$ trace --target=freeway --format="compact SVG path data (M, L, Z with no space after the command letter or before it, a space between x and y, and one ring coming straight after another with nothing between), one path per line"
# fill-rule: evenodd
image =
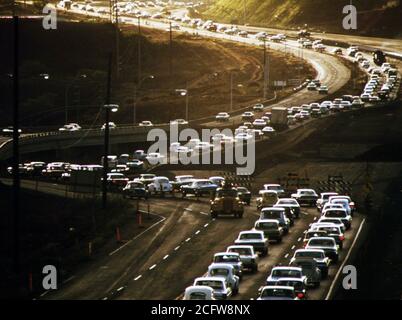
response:
M180 298L185 288L198 276L203 275L211 261L214 253L225 251L226 247L232 244L239 231L251 229L259 216L254 200L246 209L244 219L221 218L212 220L209 216L209 199L202 198L198 201L194 199L183 200L182 199L151 199L152 214L159 217L155 223L155 227L146 229L143 233L85 266L69 277L68 283L64 283L60 290L42 295L42 299L173 299ZM287 265L295 250L301 247L305 229L318 218L319 214L315 208L303 208L301 216L280 244L270 244L269 255L259 260L259 271L255 274L245 274L241 283L239 293L234 299L247 299L256 298L258 289L263 283L274 265ZM320 288L309 290L309 299L321 299L325 298L339 268L349 251L363 220L362 216L357 213L354 217L352 228L346 234L346 238L339 262L331 267L329 277L322 281ZM39 191L63 194L63 187L56 184L40 182ZM38 188L31 182L23 181L23 186L30 189ZM144 209L145 204L141 202L140 209Z

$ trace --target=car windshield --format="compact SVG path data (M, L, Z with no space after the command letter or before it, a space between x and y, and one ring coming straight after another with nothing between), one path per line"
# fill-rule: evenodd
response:
M223 285L221 281L207 280L199 280L201 281L197 281L196 285L203 286L208 286L214 289L223 289Z
M190 300L206 300L207 297L205 293L201 292L194 292L190 294Z
M249 191L247 189L242 187L238 187L237 190L238 192L245 193Z
M214 262L219 263L226 263L235 262L239 262L239 258L238 256L230 255L220 255L215 257Z
M282 200L280 199L277 204L287 205L292 204L297 204L296 200L292 199L285 199L287 200L282 199Z
M329 198L330 197L335 195L333 194L325 194L323 195L322 196L323 201L324 200L328 200Z
M268 229L277 229L278 226L277 223L273 222L261 222L257 224L258 229L259 228Z
M282 212L283 211L262 211L262 218L266 218L281 219L282 215L281 216Z
M247 234L242 234L240 235L240 239L243 240L256 239L261 240L261 235L257 233L245 233Z
M145 174L140 177L143 179L152 179L156 177L153 175L149 175Z
M319 227L319 230L323 230L330 234L340 234L340 232L339 228L335 227L328 227L324 226L326 227Z
M135 183L130 183L129 186L131 188L144 188L144 185L140 183L137 183L133 182Z
M294 293L292 290L281 288L269 288L271 289L266 289L262 291L261 297L279 297L290 298L294 298Z
M266 189L269 190L279 191L283 189L279 186L267 186Z
M298 270L291 270L281 269L279 270L275 270L272 272L272 276L274 277L295 278L301 277L301 272Z
M231 247L230 252L235 252L242 256L248 256L252 254L250 249L246 248L232 248Z
M321 246L330 247L334 246L334 241L331 239L316 239L312 238L309 243L309 245L314 246Z
M305 238L308 239L315 237L324 236L326 236L326 231L322 230L318 230L320 231L315 231L306 233Z
M217 196L220 197L236 197L237 195L237 191L233 189L221 189L217 191Z
M199 181L194 184L197 186L205 186L210 185L213 183L209 181Z
M325 214L326 217L346 217L347 213L345 211L337 210L329 210L331 211L327 211Z
M227 276L229 273L230 272L226 269L220 268L215 268L211 270L210 273L213 276Z
M313 191L301 191L300 194L303 195L315 195L315 192Z
M297 252L295 256L297 258L318 258L323 258L323 254L322 252L308 251L300 251L302 252Z
M303 290L303 283L299 281L291 280L280 280L282 281L278 281L277 284L279 286L289 286L293 287L296 290Z

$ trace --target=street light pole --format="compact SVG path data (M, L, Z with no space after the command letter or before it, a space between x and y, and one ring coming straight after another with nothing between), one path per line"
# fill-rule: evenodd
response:
M19 204L20 193L19 158L19 17L14 15L13 19L14 31L14 49L13 91L14 100L13 115L13 163L12 167L13 179L13 193L14 221L13 225L14 229L14 271L18 274L20 270L20 240L19 235L20 223L19 219L20 211L20 202Z
M102 192L102 208L106 210L107 202L107 182L108 164L109 142L109 112L110 112L109 108L105 108L105 126L104 145L103 168ZM112 53L109 54L108 69L107 86L106 103L107 107L110 104L111 86L112 59Z
M233 109L233 72L231 72L230 75L230 113Z
M188 121L189 119L189 97L188 86L186 89L186 116L185 120Z

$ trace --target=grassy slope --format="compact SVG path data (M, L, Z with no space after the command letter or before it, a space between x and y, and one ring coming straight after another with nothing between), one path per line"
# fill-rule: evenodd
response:
M244 4L246 4L246 19L248 23L260 25L283 27L297 27L306 24L316 29L337 32L345 31L342 27L343 15L341 9L351 1L347 0L243 0L216 0L213 5L205 11L206 15L229 22L236 22L243 23L244 19ZM366 34L401 35L398 23L401 12L401 4L397 7L392 7L392 3L398 4L399 1L381 0L355 0L351 2L357 7L358 13L358 29L355 33Z

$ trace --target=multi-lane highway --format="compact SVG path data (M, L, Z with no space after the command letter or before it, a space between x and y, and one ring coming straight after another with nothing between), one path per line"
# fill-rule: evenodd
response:
M116 244L109 252L105 252L95 260L88 263L78 270L56 292L45 292L41 298L59 299L180 299L185 288L191 284L195 278L204 274L212 258L214 253L225 251L227 247L232 244L240 231L251 229L259 216L254 197L251 205L246 207L243 219L224 218L211 220L209 199L168 197L162 199L154 198L150 200L151 213L155 218L154 223L144 230L125 242ZM255 299L259 288L265 284L265 280L273 266L288 264L294 252L302 246L304 233L319 216L319 212L313 207L306 207L290 232L280 244L270 244L269 255L259 260L259 271L255 274L246 274L241 282L239 294L234 299ZM352 59L309 50L301 50L296 40L286 40L286 43L269 43L271 49L286 51L307 60L317 71L317 79L329 87L329 94L335 93L350 80L351 72L342 59ZM322 281L320 288L309 290L309 299L324 299L329 297L342 266L346 262L365 224L365 217L358 212L353 216L352 229L347 232L339 262L330 267L329 277ZM244 37L191 28L183 25L178 32L196 33L201 36L242 43L254 46L261 46L261 41L252 37ZM400 44L396 41L381 42L381 39L370 39L359 37L349 38L326 34L319 37L339 41L345 41L388 50L400 50ZM304 89L275 104L287 107L313 102L326 96ZM57 184L42 182L38 185L24 180L23 187L63 195L64 187ZM164 30L168 27L168 22L150 19L146 19L146 27ZM107 18L108 15L74 9L72 13ZM275 182L278 176L261 171L265 183ZM122 22L135 25L138 19L128 16L121 16ZM287 133L295 140L304 138L300 131ZM310 181L319 181L318 173L311 170ZM270 31L267 29L245 27L249 32ZM218 125L215 121L205 120L204 126L214 127ZM234 115L231 123L241 123L241 115ZM260 167L264 165L267 155L263 152L264 158L258 158ZM282 147L280 152L291 151L291 145ZM332 170L338 170L344 164L333 164ZM146 210L147 203L141 202L140 209ZM370 53L364 53L365 58L370 58ZM320 130L320 123L313 130ZM6 140L0 140L0 148ZM253 189L262 186L254 184ZM34 136L31 144L35 144ZM334 47L327 47L330 51Z

